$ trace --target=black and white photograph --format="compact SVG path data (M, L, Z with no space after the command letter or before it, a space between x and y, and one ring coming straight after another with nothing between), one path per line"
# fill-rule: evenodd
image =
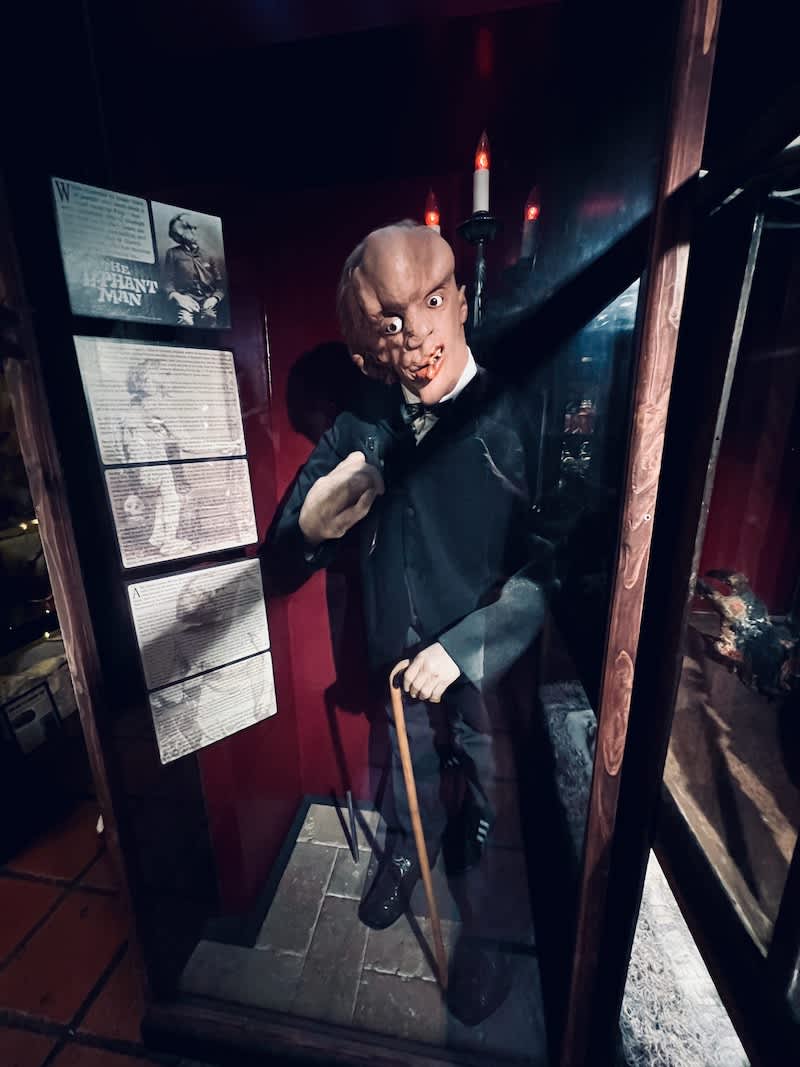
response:
M128 584L128 592L147 688L153 690L267 650L269 646L267 618L258 560L246 560L209 568Z
M268 718L277 712L271 653L265 652L152 692L149 699L162 764L168 763Z
M230 327L230 317L221 218L156 202L152 202L152 215L158 254L163 302L163 321L177 325L209 329Z
M257 535L247 459L240 459L117 467L105 470L105 478L123 565L128 568L218 551L255 543Z
M103 465L244 456L245 445L232 352L76 336L74 341Z
M80 337L74 340L100 458L104 467L108 494L123 564L127 568L250 544L258 540L232 352Z
M72 314L209 329L229 328L230 316L221 218L148 200L135 196L58 177L50 178L62 259Z
M266 610L258 560L246 560L128 584L128 595L162 762L167 762L212 743L274 714L276 707Z

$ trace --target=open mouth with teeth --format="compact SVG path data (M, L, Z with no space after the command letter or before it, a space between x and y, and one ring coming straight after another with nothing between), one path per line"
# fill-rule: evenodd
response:
M408 368L408 373L414 382L430 382L436 377L443 363L443 345L439 345L433 352L424 364L412 366Z

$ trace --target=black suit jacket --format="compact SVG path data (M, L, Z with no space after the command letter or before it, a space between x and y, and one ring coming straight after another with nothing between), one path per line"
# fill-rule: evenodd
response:
M297 521L309 487L353 451L360 451L383 472L386 490L351 533L358 537L370 663L385 670L410 649L410 633L420 636L416 648L440 641L467 679L480 688L496 682L536 638L544 614L544 598L540 580L547 567L543 543L534 534L531 492L536 464L536 435L522 407L511 394L497 392L485 371L480 371L455 400L443 407L441 417L418 445L402 419L400 386L382 389L382 402L364 415L341 414L300 471L272 524L262 555L269 589L289 592L331 560L340 542L327 542L315 552L308 550Z

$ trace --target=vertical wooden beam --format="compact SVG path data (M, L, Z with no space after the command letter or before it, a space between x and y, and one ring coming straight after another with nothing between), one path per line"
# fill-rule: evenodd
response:
M3 309L0 363L6 380L33 504L39 524L39 532L75 695L99 805L103 817L105 837L132 923L133 912L104 753L97 726L105 720L106 697L95 635L85 591L70 510L39 363L39 359L28 305L24 294L18 257L12 234L10 214L3 184L0 180L0 305ZM137 942L131 940L132 953L144 985L146 980Z
M600 974L600 946L603 939L613 840L645 589L672 376L686 280L692 200L690 190L701 163L721 0L685 0L677 35L666 138L652 224L652 236L639 313L639 349L635 374L633 418L625 476L621 531L601 689L596 754L586 832L572 974L561 1060L562 1067L574 1067L591 1062L592 1005Z

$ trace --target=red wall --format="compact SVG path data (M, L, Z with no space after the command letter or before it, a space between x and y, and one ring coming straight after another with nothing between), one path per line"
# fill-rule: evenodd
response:
M788 612L800 571L797 532L800 527L800 405L800 363L793 352L785 356L773 355L769 359L743 358L738 365L722 440L700 568L701 575L712 569L729 569L746 574L754 591L775 615Z

